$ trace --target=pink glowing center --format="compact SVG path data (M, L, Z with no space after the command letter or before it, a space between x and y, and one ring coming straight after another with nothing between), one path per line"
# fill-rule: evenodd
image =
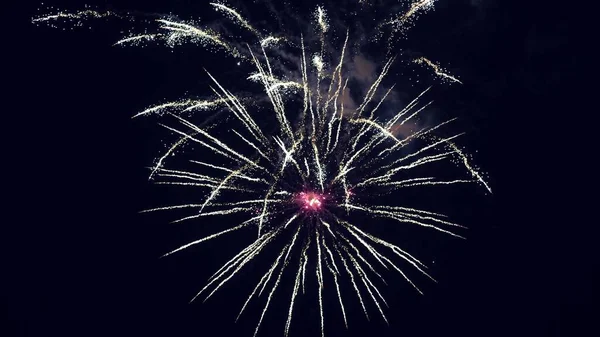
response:
M303 208L307 210L316 211L320 210L321 207L323 202L323 196L317 193L311 192L302 192L299 194L299 198Z

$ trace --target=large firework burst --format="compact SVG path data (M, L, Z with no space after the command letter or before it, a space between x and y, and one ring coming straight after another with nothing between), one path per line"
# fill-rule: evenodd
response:
M486 182L454 142L462 133L443 136L438 135L454 118L431 126L416 127L400 135L394 130L412 123L428 105L419 102L429 89L387 118L377 110L393 90L393 86L378 95L383 81L395 61L394 55L389 57L357 106L345 107L349 77L343 68L349 53L349 29L337 55L329 55L325 39L330 28L325 10L317 6L313 20L319 37L316 52L310 54L303 38L266 34L254 27L235 10L221 3L212 3L214 8L255 36L254 43L235 43L221 36L217 31L201 27L195 23L162 17L156 20L160 29L155 33L133 34L118 41L117 45L132 45L162 40L173 46L187 42L213 47L253 66L254 70L247 79L261 85L263 98L241 98L220 82L219 74L205 73L212 81L213 97L200 100L186 99L153 106L135 115L139 117L156 114L165 115L175 124L160 124L179 137L153 165L150 177L160 183L195 186L202 190L203 200L199 203L166 206L147 210L191 210L192 214L177 220L182 221L238 213L247 216L246 220L220 232L193 241L171 251L167 255L244 228L256 228L256 239L223 265L197 294L209 298L266 248L280 241L284 244L243 305L240 314L245 310L251 299L266 291L268 296L255 331L256 335L284 273L288 270L295 275L284 333L289 331L296 298L306 285L308 260L313 260L317 282L321 332L324 333L323 291L326 273L332 277L344 321L347 327L345 303L350 300L340 291L340 282L349 281L365 315L370 317L365 303L369 298L387 323L383 307L387 304L379 288L384 280L377 267L396 270L416 291L421 292L400 267L409 267L432 279L422 262L398 246L372 234L352 219L358 214L373 218L386 218L410 226L420 226L461 238L461 225L451 222L445 215L400 204L380 204L377 196L419 186L479 183L491 192ZM420 168L449 161L457 158L471 174L470 178L443 179L420 174ZM391 33L404 33L419 12L430 9L434 1L414 1L405 12L379 26L391 26ZM33 22L51 22L60 18L75 19L128 15L88 10L75 13L60 12L36 18ZM211 124L193 122L183 113L220 108L228 115ZM196 169L179 168L169 164L177 150L189 143L197 145L201 150L183 155ZM284 56L296 60L299 71L283 73L280 66L274 66L274 59ZM421 57L412 61L431 67L438 76L453 82L461 82L426 58ZM265 102L269 107L268 112L256 108ZM291 49L296 57L288 56Z

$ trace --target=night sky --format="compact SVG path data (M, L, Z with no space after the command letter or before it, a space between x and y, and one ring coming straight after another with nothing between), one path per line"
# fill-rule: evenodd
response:
M248 268L208 301L188 302L211 274L249 242L244 234L221 238L162 260L161 255L216 228L224 228L219 219L207 221L200 230L197 223L169 224L178 214L168 213L139 214L139 210L193 199L194 190L162 187L148 183L148 168L164 147L165 130L157 126L157 118L131 120L132 115L155 103L204 92L210 83L203 66L232 83L249 68L237 69L233 60L188 46L173 50L163 46L115 48L110 46L132 25L114 19L89 21L92 30L81 28L66 31L28 24L39 3L21 12L26 56L25 80L17 81L28 93L12 114L23 114L11 141L23 147L11 161L27 182L18 193L19 215L9 226L15 229L14 241L10 239L5 308L10 336L251 336L264 302L264 296L246 311L238 323L233 324L237 313L264 270ZM413 273L426 295L420 295L391 270L387 275L389 286L381 287L390 307L385 311L391 324L387 326L372 305L370 323L366 320L353 293L346 292L349 329L344 329L335 297L326 300L325 336L594 336L592 299L597 289L597 263L591 262L591 238L552 213L552 206L538 207L542 199L550 199L539 186L540 170L529 169L527 164L547 155L536 132L527 131L526 121L554 116L565 104L563 86L572 80L574 58L566 49L569 28L567 17L557 10L513 6L506 1L480 0L438 0L436 10L420 17L403 49L410 55L424 55L443 64L466 84L450 87L430 77L420 77L436 86L432 117L457 116L468 134L460 143L472 152L476 163L488 174L494 195L486 195L484 188L445 188L431 201L435 209L452 215L453 219L469 228L466 242L421 229L406 238L394 231L384 238L407 245L410 251L429 261L430 269L438 284ZM171 12L185 18L217 18L203 1L150 1L88 2L97 8L130 11L151 15ZM318 305L314 288L297 302L290 336L319 336ZM276 294L258 336L283 336L290 286ZM246 3L242 12L256 22L268 19L263 8ZM80 2L56 0L45 4L72 10L82 9ZM307 18L315 4L304 4L293 13ZM386 56L370 49L362 55L379 63ZM405 83L401 65L389 80ZM419 92L414 88L408 88L407 97ZM325 292L335 292L330 282ZM560 138L561 131L550 133Z

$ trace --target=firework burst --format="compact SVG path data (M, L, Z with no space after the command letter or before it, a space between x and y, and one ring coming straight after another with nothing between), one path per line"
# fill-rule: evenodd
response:
M377 94L396 57L389 58L357 107L346 107L349 75L344 68L350 45L348 29L339 55L328 55L326 37L331 28L324 7L316 7L313 19L319 38L317 51L311 54L301 35L295 44L290 36L280 37L260 31L234 9L220 3L213 3L213 8L256 37L252 42L236 43L223 38L217 31L201 27L194 23L162 18L155 20L159 28L156 33L133 34L117 41L115 45L136 45L161 40L172 46L187 42L214 48L251 65L254 70L247 79L261 86L264 99L243 99L228 89L218 74L205 73L212 81L213 98L198 100L186 99L153 106L133 116L163 115L176 123L160 125L179 137L153 165L150 177L160 183L193 186L201 190L204 196L201 202L159 207L144 212L190 209L194 213L174 221L189 221L198 218L239 214L246 216L246 220L220 232L192 241L165 254L170 255L206 241L246 228L255 228L257 237L216 271L195 297L210 298L243 268L276 242L286 242L244 303L238 316L242 314L251 300L266 291L268 295L255 330L256 335L285 272L295 275L284 332L288 336L297 297L304 292L310 259L317 284L321 331L323 336L325 315L323 304L324 283L332 280L343 321L348 326L346 306L351 300L341 292L340 282L349 282L367 318L367 301L372 301L383 319L388 322L383 306L388 306L380 288L383 278L378 269L395 269L417 292L422 292L402 269L409 266L433 281L424 263L400 247L369 233L361 223L355 223L357 213L372 218L384 218L409 226L419 226L461 238L464 227L450 221L445 215L404 205L380 204L375 196L396 193L402 189L426 186L478 183L491 192L487 183L454 142L462 133L440 136L436 134L455 119L399 135L395 130L416 118L429 103L420 103L429 88L396 113L386 118L377 111L393 89L388 87L383 96ZM419 168L454 159L462 163L473 178L446 179L420 175ZM178 149L191 142L211 155L186 157L195 170L166 166ZM223 109L229 116L210 126L194 123L181 112ZM72 14L61 12L36 18L33 22L50 22L64 18L75 19L126 15L88 10ZM294 48L299 72L284 74L273 63L284 53L277 50L281 48ZM419 11L430 8L434 1L417 1L390 23L398 26L412 21ZM459 81L423 58L414 62L425 63L455 82ZM265 101L271 114L258 113L257 107Z

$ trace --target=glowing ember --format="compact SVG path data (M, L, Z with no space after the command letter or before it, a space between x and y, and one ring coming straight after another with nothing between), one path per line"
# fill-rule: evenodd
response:
M301 192L299 195L299 201L304 209L312 211L316 211L320 210L323 203L324 196L320 194L312 192Z

